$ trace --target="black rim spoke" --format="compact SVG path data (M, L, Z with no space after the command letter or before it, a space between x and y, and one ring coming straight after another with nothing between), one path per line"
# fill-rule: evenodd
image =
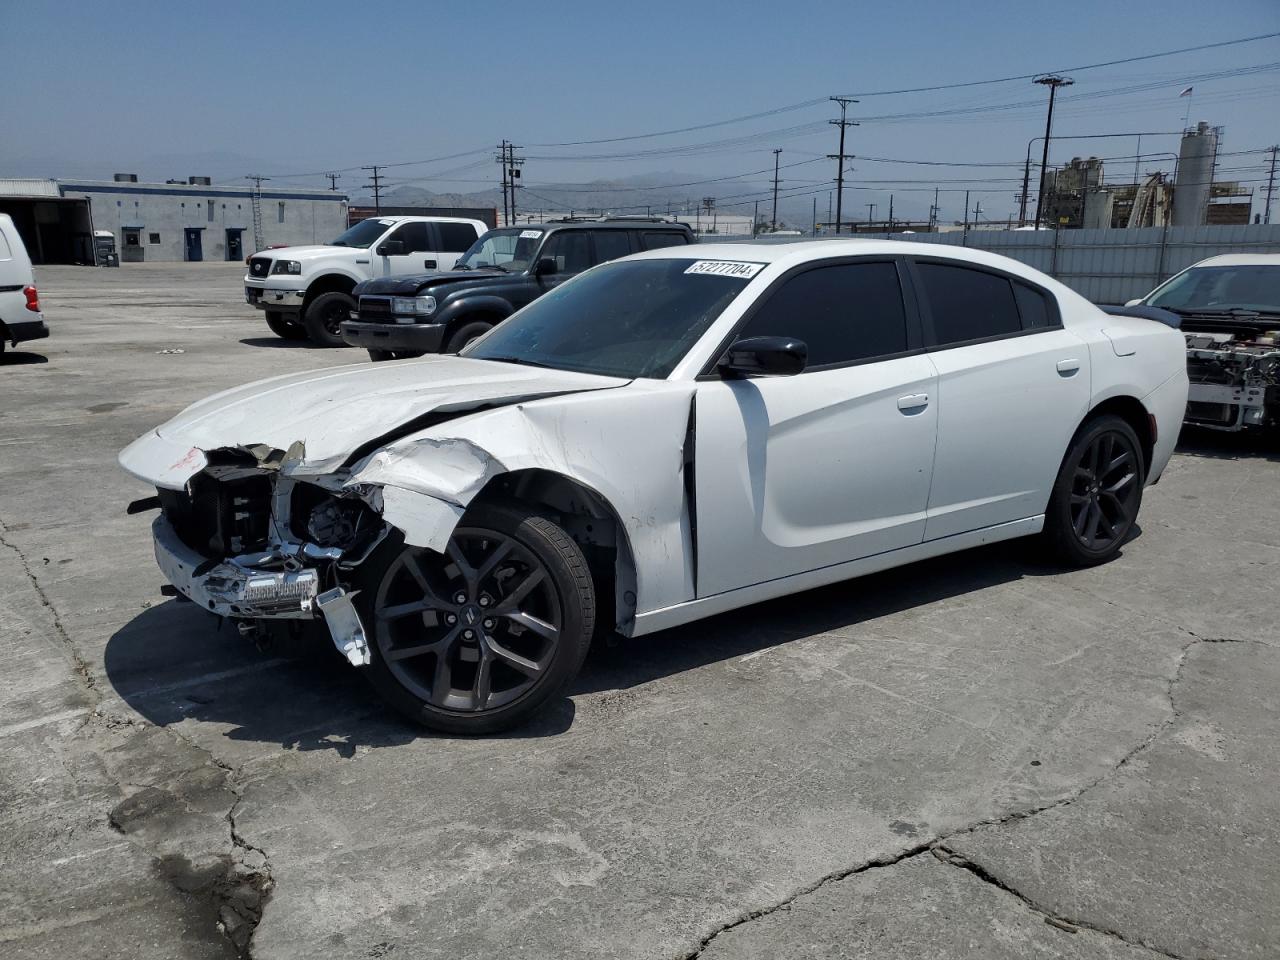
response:
M1134 501L1138 491L1137 451L1123 434L1110 431L1097 436L1082 453L1073 471L1068 507L1072 529L1079 541L1088 549L1105 549L1123 539L1132 523Z
M492 710L515 701L542 679L555 653L562 628L562 611L554 583L539 558L514 538L479 528L458 528L443 555L409 548L392 564L379 587L375 603L378 646L388 669L412 694L438 708L466 712Z

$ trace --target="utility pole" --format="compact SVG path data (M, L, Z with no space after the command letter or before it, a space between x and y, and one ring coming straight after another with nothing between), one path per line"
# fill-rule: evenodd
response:
M336 181L341 178L341 174L334 172L323 174L327 178L331 180L331 191L336 191Z
M889 204L889 232L892 233L894 224L894 196L891 192Z
M495 159L500 165L502 174L503 220L504 227L511 225L510 209L508 199L508 175L507 152L508 142L504 139L499 146L500 154Z
M520 167L524 162L524 158L515 156L516 145L507 142L507 177L510 193L510 215L513 222L517 219L516 191L520 185L515 181L522 179Z
M771 231L777 231L777 210L779 161L781 152L781 148L776 148L772 151L775 157L775 174L773 180L773 202L771 222Z
M361 169L371 171L371 180L363 186L367 188L371 188L374 196L375 204L375 214L380 214L380 202L381 182L382 178L379 171L384 168L384 165L363 166Z
M965 194L964 221L963 230L963 234L966 238L969 230L969 203L970 191L966 189Z
M758 212L758 206L759 202L757 199L754 203L753 221L752 228L752 235L755 236L758 231L757 226L759 221Z
M867 222L869 228L873 221L874 210L876 205L875 203L868 203L868 220Z
M715 205L716 201L714 197L704 197L702 200L702 205L705 210L707 215L712 218L712 225L709 232L713 233L717 233L717 220L715 216Z
M827 121L840 128L838 155L828 155L828 159L837 159L837 167L836 214L835 221L837 234L841 232L844 167L846 159L852 159L852 156L845 153L845 136L847 127L859 125L856 121L850 121L846 119L847 104L860 102L850 97L829 97L830 101L840 104L841 116L839 120L833 120Z
M1271 207L1276 173L1277 153L1280 152L1280 145L1273 145L1270 149L1271 156L1270 169L1266 191L1266 202L1263 222L1269 224L1271 221Z
M816 195L812 198L813 205L811 235L815 237L817 236L816 225L816 220L817 200Z
M1042 157L1040 184L1037 201L1035 227L1038 231L1040 226L1045 184L1047 177L1047 164L1051 135L1053 113L1056 91L1059 87L1073 85L1072 79L1056 75L1046 75L1036 78L1033 82L1040 85L1048 86L1050 90Z
M929 225L932 228L937 227L939 212L939 188L935 188L935 198L930 210Z
M264 247L261 201L261 183L270 179L259 175L250 175L245 178L254 181L254 186L250 194L255 251L260 250Z

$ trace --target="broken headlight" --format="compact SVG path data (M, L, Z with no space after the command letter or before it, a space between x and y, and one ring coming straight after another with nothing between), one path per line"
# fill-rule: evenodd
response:
M295 491L292 509L294 533L306 541L324 547L337 547L346 551L369 541L380 531L382 524L376 513L362 501L352 498L338 497L321 488L307 484L299 484Z

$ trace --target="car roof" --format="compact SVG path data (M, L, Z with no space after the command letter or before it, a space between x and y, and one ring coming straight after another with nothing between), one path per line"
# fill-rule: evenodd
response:
M1257 265L1280 266L1280 254L1224 254L1205 259L1194 264L1193 267L1213 267Z
M534 229L548 231L570 229L647 229L683 232L692 230L687 224L680 222L645 220L641 219L633 220L615 219L611 220L590 220L548 221L540 223L518 224L510 224L498 229L516 228L525 229Z

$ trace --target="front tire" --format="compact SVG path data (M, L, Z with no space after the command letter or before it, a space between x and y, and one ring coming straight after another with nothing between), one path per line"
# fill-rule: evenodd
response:
M443 352L449 354L455 354L472 342L489 331L493 325L483 321L474 321L465 323L454 331L449 338Z
M371 637L370 682L394 708L407 717L430 728L454 734L486 734L519 725L564 689L576 675L586 654L595 624L595 596L591 576L581 550L558 525L544 517L516 507L482 506L470 510L452 536L445 555L406 545L388 551L376 568L365 573L362 607Z
M309 338L318 345L328 347L339 347L346 345L341 336L340 324L350 316L350 312L356 308L356 301L349 295L338 292L329 292L318 296L307 306L303 316L303 324Z
M267 311L265 315L266 323L271 331L277 336L290 341L299 341L307 339L308 334L302 325L287 319L278 311Z
M1117 554L1131 531L1140 508L1145 478L1145 467L1141 445L1135 432L1125 420L1115 415L1102 415L1086 422L1076 434L1064 458L1052 491L1047 511L1043 536L1046 545L1055 558L1072 566L1084 567L1108 562Z

